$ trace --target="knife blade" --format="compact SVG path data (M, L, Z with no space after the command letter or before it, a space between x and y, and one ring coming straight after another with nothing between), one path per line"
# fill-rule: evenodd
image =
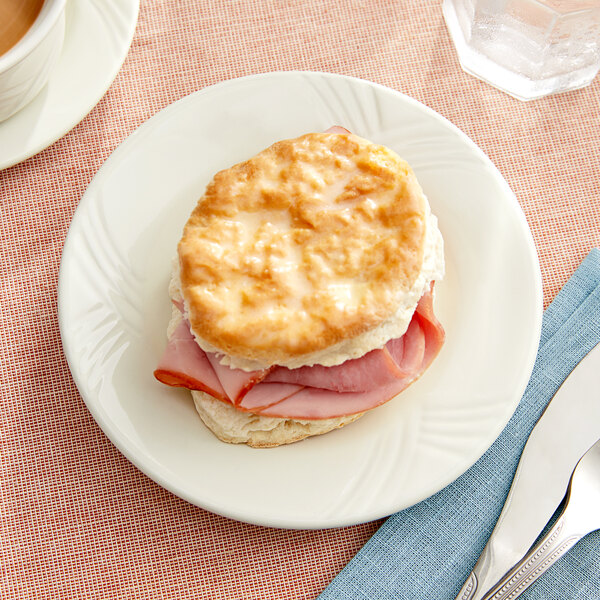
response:
M578 461L600 437L600 344L598 344L580 362L562 384L546 408L532 432L525 446L503 509L487 544L455 600L482 600L495 585L523 556L532 546L565 496L570 477Z

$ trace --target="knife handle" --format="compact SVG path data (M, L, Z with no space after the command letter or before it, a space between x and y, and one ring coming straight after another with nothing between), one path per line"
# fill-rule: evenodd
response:
M513 600L535 581L557 560L565 553L581 538L583 534L575 533L568 523L568 515L565 509L554 525L533 549L518 563L486 594L482 600Z

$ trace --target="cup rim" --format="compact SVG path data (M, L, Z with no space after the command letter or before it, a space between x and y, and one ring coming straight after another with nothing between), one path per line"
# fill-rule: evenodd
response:
M54 26L63 12L66 4L66 0L45 0L40 13L29 29L19 41L0 57L0 74L7 70L21 61L36 48ZM43 10L47 11L43 18L41 19ZM51 4L46 10L45 4Z

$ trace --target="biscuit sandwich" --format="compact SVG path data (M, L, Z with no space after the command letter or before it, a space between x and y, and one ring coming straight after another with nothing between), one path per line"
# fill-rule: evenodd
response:
M434 284L444 273L443 241L429 204L410 166L392 150L359 137L338 126L322 133L313 133L275 143L252 158L216 174L187 221L178 247L169 289L172 305L167 347L153 375L164 384L188 388L202 421L221 441L269 448L342 427L382 404L393 399L424 372L441 349L445 333L433 313Z

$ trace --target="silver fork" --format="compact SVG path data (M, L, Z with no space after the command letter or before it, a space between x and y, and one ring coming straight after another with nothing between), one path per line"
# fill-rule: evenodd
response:
M482 600L513 600L539 577L559 558L564 554L580 539L585 535L600 528L600 440L598 440L579 461L572 475L566 496L565 507L552 528L548 532L498 583Z

